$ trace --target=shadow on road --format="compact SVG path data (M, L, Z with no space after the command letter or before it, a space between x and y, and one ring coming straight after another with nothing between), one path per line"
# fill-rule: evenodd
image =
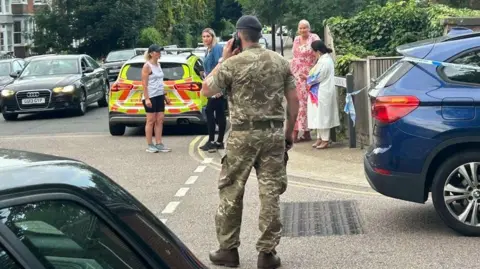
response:
M395 221L387 224L388 228L391 232L393 234L400 232L405 232L409 233L413 232L423 234L454 236L458 236L458 234L445 225L436 212L432 204L427 203L427 204L419 206L408 206L400 208L396 208L390 212L391 218L387 218Z
M208 134L204 126L196 125L175 125L169 126L171 125L164 126L163 131L163 136L180 136L197 135L201 135ZM145 131L144 127L127 127L125 134L125 136L145 136Z
M96 111L97 110L99 110L104 109L97 106L89 106L87 112L84 116L76 116L74 111L67 110L61 111L48 111L39 113L29 114L20 114L18 119L15 121L27 121L42 120L46 120L63 119L70 118L74 119L78 117L83 117L88 115L88 113L92 113Z

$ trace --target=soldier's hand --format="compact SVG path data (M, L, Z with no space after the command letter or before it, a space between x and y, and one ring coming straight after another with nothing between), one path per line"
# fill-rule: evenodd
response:
M285 149L286 151L290 150L293 146L293 136L291 137L286 137L285 141L286 143L286 149Z
M226 44L223 49L223 53L222 57L224 61L230 57L239 53L241 51L239 50L241 49L237 48L233 51L231 50L233 45L234 40L232 37Z

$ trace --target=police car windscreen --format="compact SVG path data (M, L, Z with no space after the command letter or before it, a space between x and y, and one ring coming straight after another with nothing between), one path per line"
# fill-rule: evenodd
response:
M175 80L180 80L184 78L184 68L183 64L177 63L161 63L161 67L163 71L164 75L164 81ZM141 75L143 63L139 63L137 64L133 64L127 65L123 68L126 69L126 78L124 79L130 80L141 81ZM187 66L184 67L187 68Z

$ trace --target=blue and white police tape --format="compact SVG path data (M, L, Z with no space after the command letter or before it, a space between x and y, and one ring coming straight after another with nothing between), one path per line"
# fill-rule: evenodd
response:
M440 67L449 67L456 68L461 70L463 69L480 71L480 66L467 65L450 63L438 61L428 60L418 58L408 57L403 58L398 61L418 63L437 66ZM351 120L352 118L353 125L355 125L356 114L352 96L357 94L366 89L367 87L361 89L352 93L346 93L346 103L344 108L344 112L350 115Z
M430 65L446 67L451 67L461 69L475 70L480 71L480 66L467 65L463 64L457 64L444 62L438 61L428 60L417 58L409 57L405 57L399 60L402 61L406 61L410 62L419 63Z
M344 110L345 113L349 114L354 126L355 126L356 114L352 96L357 94L361 92L368 87L365 87L361 89L351 93L347 93L346 96Z

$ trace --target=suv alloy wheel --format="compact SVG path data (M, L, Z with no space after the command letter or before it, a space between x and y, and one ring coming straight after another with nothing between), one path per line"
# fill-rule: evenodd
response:
M463 235L470 236L480 236L480 155L478 151L472 150L458 153L450 157L440 166L435 175L432 187L432 197L435 208L440 217L449 227Z

